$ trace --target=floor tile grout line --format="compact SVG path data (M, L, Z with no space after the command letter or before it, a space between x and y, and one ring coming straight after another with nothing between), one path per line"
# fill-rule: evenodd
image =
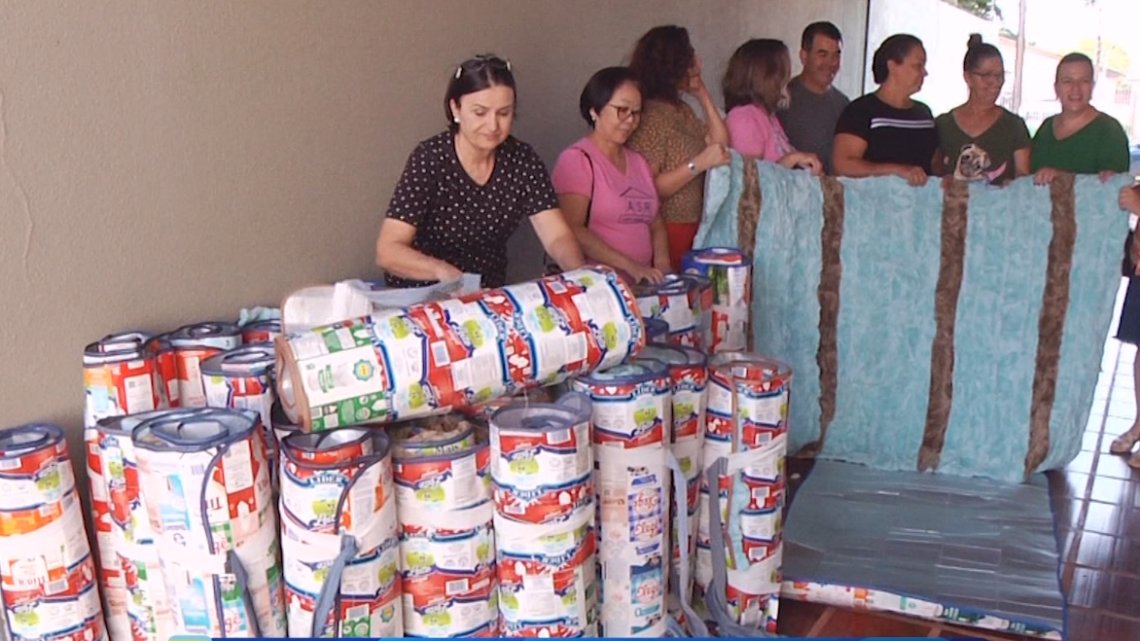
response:
M835 611L835 606L828 606L809 630L806 636L809 637L816 637L826 625Z

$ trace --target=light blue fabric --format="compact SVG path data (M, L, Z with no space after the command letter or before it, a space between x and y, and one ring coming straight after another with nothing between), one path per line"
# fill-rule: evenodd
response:
M925 423L930 379L930 354L935 331L934 296L939 270L941 214L941 190L936 183L913 189L900 178L844 181L845 216L841 251L842 271L838 325L838 381L835 418L829 426L822 453L825 457L866 464L883 470L914 470Z
M1119 287L1123 240L1127 231L1127 215L1118 210L1116 193L1133 180L1128 176L1118 176L1103 186L1095 176L1079 176L1077 180L1076 205L1078 228L1072 271L1070 275L1070 297L1062 345L1057 399L1053 407L1050 424L1050 452L1037 471L1063 467L1080 452L1084 427L1087 423L1102 359L1103 344L1111 326L1116 292Z
M1024 179L1009 186L1004 192L984 185L971 188L968 207L967 244L955 326L955 363L952 406L939 471L961 475L980 475L1017 481L1023 474L1023 463L1029 445L1028 428L1031 406L1039 321L1052 229L1050 191Z
M916 467L928 407L936 284L940 267L942 190L937 182L913 189L897 178L843 179L845 205L840 292L837 407L821 455L889 470L912 470ZM1036 358L1038 326L1052 226L1049 190L1024 178L1003 189L971 185L964 271L956 318L954 396L939 472L1016 481L1023 477ZM803 173L760 162L762 204L755 242L753 293L753 337L756 352L787 361L794 369L789 450L793 452L819 436L818 298L822 196L818 182ZM1082 176L1077 181L1077 233L1056 398L1050 420L1050 451L1040 470L1062 467L1077 454L1093 396L1103 343L1109 329L1127 216L1118 210L1116 193L1127 180L1124 176L1102 185L1096 177ZM743 161L734 154L731 165L708 172L704 217L695 246L735 246Z

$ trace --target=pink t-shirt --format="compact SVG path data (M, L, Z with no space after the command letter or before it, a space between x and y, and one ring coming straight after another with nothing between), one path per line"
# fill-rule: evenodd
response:
M758 157L770 162L776 162L789 153L794 151L781 124L775 115L768 112L763 106L752 104L735 107L729 111L725 119L732 147L743 155Z
M652 266L653 248L649 225L658 214L659 204L650 167L646 159L635 151L625 148L626 170L624 174L587 138L583 138L562 152L553 171L552 180L556 193L581 195L591 199L588 228L613 248L640 265Z

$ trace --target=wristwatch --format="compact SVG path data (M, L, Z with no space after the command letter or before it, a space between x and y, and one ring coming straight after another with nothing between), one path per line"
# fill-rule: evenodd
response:
M698 173L697 167L694 161L688 161L687 166L689 171L692 176L696 176L699 172Z

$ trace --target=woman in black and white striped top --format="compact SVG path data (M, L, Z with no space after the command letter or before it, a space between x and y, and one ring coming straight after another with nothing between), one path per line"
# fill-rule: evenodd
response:
M928 106L910 98L921 90L926 74L926 52L920 39L908 34L896 34L886 39L875 53L872 66L874 79L879 85L878 90L852 101L843 111L838 121L833 149L833 164L836 175L855 177L889 175L898 175L913 185L924 185L932 172L938 141L933 115Z

